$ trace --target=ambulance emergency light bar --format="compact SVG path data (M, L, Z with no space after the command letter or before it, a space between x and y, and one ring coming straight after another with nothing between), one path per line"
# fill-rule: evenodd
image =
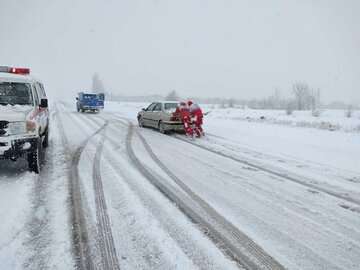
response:
M30 74L30 69L28 68L22 68L12 67L4 66L0 66L0 72L7 73L18 74L22 75L26 75Z

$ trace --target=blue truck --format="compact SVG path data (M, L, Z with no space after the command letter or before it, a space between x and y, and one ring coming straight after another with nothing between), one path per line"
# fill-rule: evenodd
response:
M80 112L90 111L94 112L98 112L102 109L104 109L104 102L105 96L103 93L97 94L80 92L76 98L77 102L76 103L77 111Z

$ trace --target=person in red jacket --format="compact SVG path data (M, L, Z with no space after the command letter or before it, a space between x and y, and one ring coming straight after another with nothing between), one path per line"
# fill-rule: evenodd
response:
M182 121L184 125L184 129L187 136L192 137L193 137L193 130L191 122L191 116L188 105L187 106L186 102L180 102L180 104L176 112L177 113L179 114Z
M190 99L188 102L189 109L191 116L193 124L194 122L195 127L194 129L197 137L200 137L204 135L204 132L202 127L203 123L203 113L199 105L195 103L193 103Z

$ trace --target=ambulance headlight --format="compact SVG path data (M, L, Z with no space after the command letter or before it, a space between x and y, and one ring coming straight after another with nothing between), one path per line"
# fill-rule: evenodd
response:
M20 121L18 122L10 122L8 126L8 128L10 135L16 135L28 133L27 132L26 122L24 121Z
M31 120L27 120L26 123L26 131L29 132L35 132L36 128L36 122Z

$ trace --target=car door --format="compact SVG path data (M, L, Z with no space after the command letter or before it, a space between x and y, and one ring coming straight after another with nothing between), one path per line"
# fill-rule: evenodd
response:
M41 108L39 107L39 120L41 127L42 132L45 132L46 129L48 124L48 108ZM40 106L41 100L42 99L46 99L45 91L44 91L43 87L39 82L35 83L35 87L38 95L39 100L39 104Z
M156 105L156 103L151 103L143 112L142 116L143 124L146 126L152 126L152 113L153 109Z
M33 83L32 86L32 91L34 104L34 108L33 112L31 116L31 120L34 120L38 124L40 129L40 133L42 132L43 128L43 126L40 120L40 111L39 104L40 106L40 101L39 92L38 94L36 83Z
M162 104L160 103L156 103L155 107L153 108L152 117L152 123L153 127L158 128L158 124L161 119L162 108Z
M45 109L40 107L42 97L43 99L44 97L44 96L41 88L39 83L35 81L34 86L35 94L38 101L38 104L36 108L37 112L37 120L41 128L41 133L43 133L45 131L47 123L46 124L46 120L47 110Z

